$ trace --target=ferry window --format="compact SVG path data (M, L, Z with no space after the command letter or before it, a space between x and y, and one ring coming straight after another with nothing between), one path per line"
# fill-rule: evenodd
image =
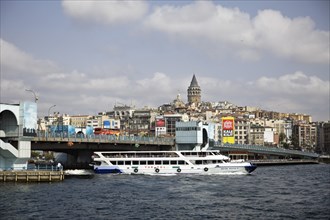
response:
M212 163L217 163L217 161L215 160L213 160Z
M118 165L123 165L124 163L124 161L118 161Z
M218 160L218 163L222 163L223 161L222 160Z
M125 165L131 165L131 161L125 161Z
M176 165L177 163L177 161L170 161L171 166L172 165Z
M139 162L137 161L133 161L133 165L139 165Z
M178 161L178 164L181 165L185 164L185 161L180 161L182 160Z
M147 161L148 165L154 165L154 161Z
M146 161L140 161L140 165L146 165Z
M113 165L117 165L117 161L111 161L109 162Z
M155 161L156 166L157 165L161 165L161 161Z
M198 164L202 164L202 161L200 160L196 160L196 162L194 163Z
M179 157L176 153L172 153L172 157Z
M168 165L169 163L169 161L163 161L163 165Z

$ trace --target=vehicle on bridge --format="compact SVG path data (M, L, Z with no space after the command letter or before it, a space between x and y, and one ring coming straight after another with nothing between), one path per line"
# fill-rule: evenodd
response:
M220 154L220 151L214 151L208 150L210 151L118 151L94 152L93 159L93 164L91 164L94 168L95 173L113 173L136 174L177 174L181 173L186 174L248 174L252 172L256 169L256 166L248 162L230 162L230 158Z
M97 135L115 135L119 136L120 134L120 130L116 129L99 128L95 128L94 130L94 134Z

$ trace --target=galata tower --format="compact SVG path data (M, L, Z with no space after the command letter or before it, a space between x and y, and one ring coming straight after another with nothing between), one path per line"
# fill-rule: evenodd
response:
M190 104L194 103L196 104L201 103L201 91L200 87L197 82L195 75L194 74L190 85L187 90L188 96L188 103Z

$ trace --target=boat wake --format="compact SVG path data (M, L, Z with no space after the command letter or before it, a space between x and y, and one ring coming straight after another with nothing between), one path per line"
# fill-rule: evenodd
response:
M174 173L172 174L161 174L157 173L159 174L153 173L147 173L143 175L154 176L176 176L179 175Z
M219 175L223 176L234 175L250 175L249 173L243 172L231 172L233 173L227 172L229 173L201 173L198 175L215 175L219 176Z
M90 170L76 169L72 170L65 170L64 173L66 177L75 177L88 178L92 178L94 176L94 172Z

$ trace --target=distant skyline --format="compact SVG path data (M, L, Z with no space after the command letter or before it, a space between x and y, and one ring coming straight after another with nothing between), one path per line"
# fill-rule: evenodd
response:
M51 110L71 115L80 114L95 114L99 112L111 110L116 103L133 104L139 108L146 106L155 107L172 102L180 92L183 102L187 102L187 89L194 73L202 92L202 101L227 101L240 106L256 106L266 110L291 113L302 113L311 115L314 121L325 121L330 119L330 66L329 1L122 1L11 1L1 0L0 5L0 42L1 80L0 93L1 103L16 103L24 101L34 101L33 94L25 89L32 89L38 96L38 117L47 116L50 106L57 105Z

